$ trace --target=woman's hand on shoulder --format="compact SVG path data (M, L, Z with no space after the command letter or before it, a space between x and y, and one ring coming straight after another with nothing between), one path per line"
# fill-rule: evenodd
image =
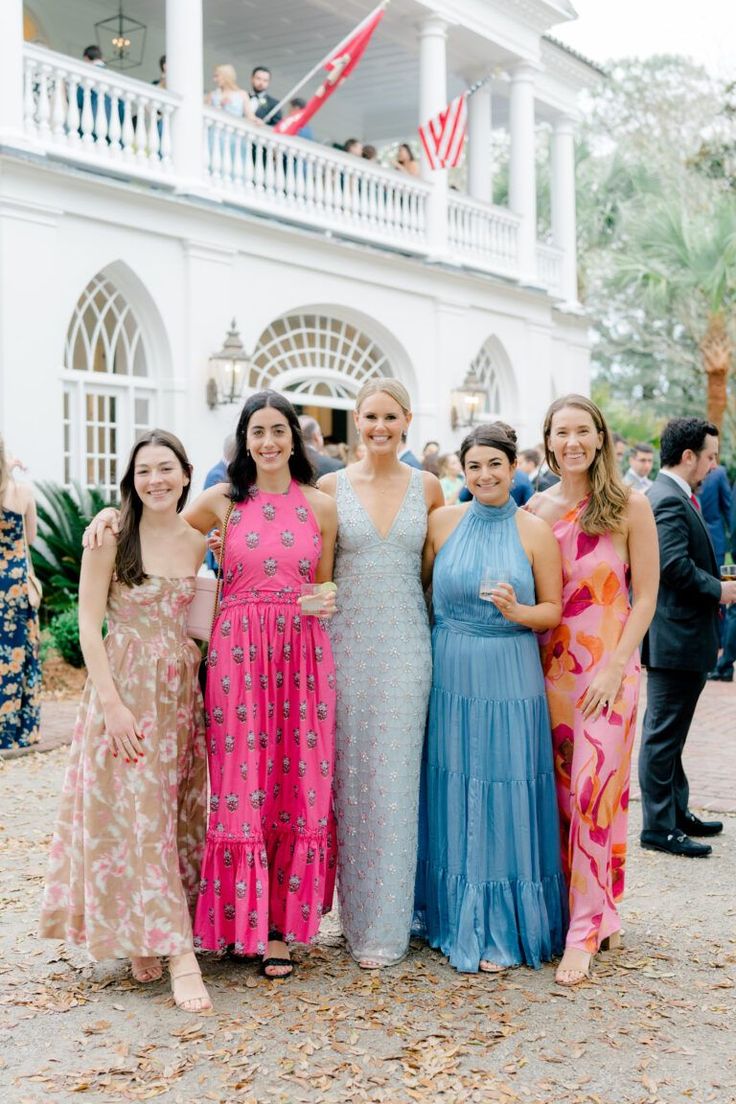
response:
M444 493L438 478L433 474L429 472L423 471L423 485L425 500L428 512L430 515L437 510L443 507L445 502Z
M83 548L91 550L102 547L105 534L109 532L116 537L119 531L119 512L117 508L110 506L104 508L93 517L83 534L82 541Z

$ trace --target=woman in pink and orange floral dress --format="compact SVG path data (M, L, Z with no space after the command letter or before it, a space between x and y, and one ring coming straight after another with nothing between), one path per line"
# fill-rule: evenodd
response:
M616 906L623 894L631 753L635 735L640 676L639 646L654 613L658 584L658 543L652 511L646 497L626 488L619 477L610 433L600 409L585 396L569 395L552 403L544 423L546 460L561 482L532 498L527 508L550 523L561 547L563 570L563 610L561 624L541 637L543 663L552 728L562 839L562 860L570 891L570 921L565 952L555 976L559 985L576 985L588 976L591 958L604 943L615 946L621 926Z
M335 716L335 672L324 616L314 616L301 606L304 584L331 582L337 519L334 501L311 485L314 474L304 448L295 411L289 402L276 392L263 391L248 398L236 429L236 455L228 470L231 483L216 485L201 494L187 513L187 520L203 532L217 525L223 531L222 598L210 640L205 701L211 798L210 815L194 929L197 948L263 956L262 972L271 979L292 973L289 944L312 942L332 901L337 860L332 801ZM327 617L334 608L334 586L320 594L321 613Z

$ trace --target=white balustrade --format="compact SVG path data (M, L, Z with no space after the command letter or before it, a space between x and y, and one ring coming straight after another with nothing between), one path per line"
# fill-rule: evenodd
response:
M426 243L426 210L430 187L417 179L310 141L279 135L269 128L236 119L219 109L204 108L204 142L205 176L217 194L255 210L276 214L290 220L387 245L422 251Z
M558 296L562 294L563 253L559 248L547 244L537 243L536 251L537 261L537 281L553 295Z
M149 177L167 176L172 169L171 121L178 102L177 97L155 86L126 77L110 69L74 59L34 45L25 44L24 49L24 128L26 133L48 151L76 160L111 166L126 162L126 171Z
M508 210L452 193L448 200L448 240L451 255L476 267L501 274L516 275L518 271L519 217Z

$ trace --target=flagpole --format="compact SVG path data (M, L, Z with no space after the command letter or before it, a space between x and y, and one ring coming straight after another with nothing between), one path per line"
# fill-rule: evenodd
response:
M358 25L341 40L336 47L329 51L317 65L287 93L277 105L262 119L266 124L314 75L322 69L327 61L333 56L373 18L378 10L385 10L391 0L382 0Z

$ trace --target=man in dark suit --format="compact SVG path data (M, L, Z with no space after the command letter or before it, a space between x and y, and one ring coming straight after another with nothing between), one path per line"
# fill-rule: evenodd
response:
M303 439L308 457L316 472L318 477L345 467L342 461L329 457L323 453L324 441L319 423L312 416L302 415L299 419Z
M279 101L267 92L271 78L271 70L264 66L258 66L253 69L251 77L250 104L258 119L264 119L277 105ZM268 119L268 126L274 126L282 120L282 112L278 112Z
M642 650L642 662L647 668L647 702L639 761L639 775L643 812L641 847L689 857L703 857L711 853L711 846L697 843L690 836L714 836L723 829L720 821L701 821L688 810L689 787L682 763L682 754L696 705L718 652L718 606L736 600L736 582L721 583L713 546L694 493L710 470L715 468L718 455L718 428L697 417L671 419L661 438L661 470L648 494L656 521L660 553L660 582L656 611Z

